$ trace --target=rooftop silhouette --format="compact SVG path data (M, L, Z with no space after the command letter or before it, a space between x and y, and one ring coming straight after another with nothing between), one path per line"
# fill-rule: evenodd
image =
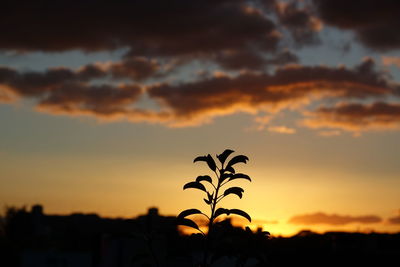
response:
M178 231L175 217L160 215L157 208L150 208L147 214L128 219L119 219L103 218L95 214L47 215L41 205L35 205L29 211L25 208L8 208L3 223L0 240L1 266L42 267L56 266L99 267L113 266L117 267L134 266L200 266L202 258L203 241L199 234L183 235ZM233 226L228 219L217 224L214 229L217 242L213 243L213 266L235 266L240 261L245 266L292 266L305 264L309 266L357 266L364 265L387 266L400 258L400 234L355 233L329 232L322 235L309 231L303 231L289 238L277 237L266 238L261 230L255 232Z

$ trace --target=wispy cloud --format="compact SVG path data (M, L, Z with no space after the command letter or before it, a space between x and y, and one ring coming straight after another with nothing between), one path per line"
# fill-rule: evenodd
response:
M296 133L296 129L285 126L270 126L269 128L268 126L268 131L277 133L286 134L294 134Z
M341 103L333 107L319 107L316 111L308 113L309 118L303 120L302 124L308 127L317 129L324 128L334 128L352 132L359 132L373 130L377 130L400 129L400 104L398 103L375 102L371 104Z
M400 224L400 211L399 209L399 214L396 216L391 217L388 219L388 223L391 224L396 224L394 225Z
M386 56L382 56L382 61L383 65L387 66L394 65L398 67L399 69L400 67L400 57L394 57Z
M337 225L344 225L352 223L360 223L364 224L379 223L383 221L379 216L373 215L356 216L344 215L331 214L331 215L321 212L317 212L317 213L301 215L297 215L289 219L289 223L293 224L312 225L320 224Z
M102 118L119 118L134 121L145 121L162 123L174 127L193 126L211 122L213 118L243 112L256 115L261 112L274 113L286 108L295 109L316 100L324 98L337 99L364 99L370 97L377 98L393 94L398 89L382 74L374 70L374 62L368 59L352 69L341 67L336 68L321 66L312 67L299 65L279 68L274 74L246 72L234 76L228 75L216 75L196 81L181 83L161 83L144 86L139 83L116 84L106 79L123 78L143 79L158 71L159 65L154 61L139 58L115 63L103 64L99 63L86 65L76 70L65 68L53 68L43 72L20 72L12 68L0 67L0 82L2 95L14 94L22 98L31 98L37 101L38 110L54 114L79 115L88 115ZM341 126L348 120L340 120L338 124L336 118L340 115L350 118L356 116L358 120L361 115L355 112L345 115L347 109L341 105L337 110L322 108L313 113L317 118L305 120L304 125L315 128L326 126L344 127L349 125ZM386 112L375 120L379 122L390 124L389 117L395 119L395 104L384 108L384 103L365 110L368 116L379 109ZM159 105L158 109L134 107L144 94ZM285 133L294 133L294 129L271 127L270 131ZM96 85L92 82L99 79L105 79L102 85ZM362 125L363 120L356 121L361 126L368 126L369 119ZM267 124L264 120L263 127Z

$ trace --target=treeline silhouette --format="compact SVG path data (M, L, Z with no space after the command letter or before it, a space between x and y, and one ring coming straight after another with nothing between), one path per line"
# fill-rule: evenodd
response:
M1 218L0 237L0 266L9 267L117 267L154 266L200 266L204 243L201 234L183 235L178 230L175 217L160 216L157 208L150 208L147 214L131 219L118 219L102 218L95 214L46 215L41 205L35 205L29 211L25 208L7 208L5 215ZM255 232L245 229L233 227L228 219L216 225L212 248L213 266L384 266L398 266L400 259L400 234L392 234L370 233L371 234L333 232L318 234L308 231L303 231L289 238L265 236L261 229Z

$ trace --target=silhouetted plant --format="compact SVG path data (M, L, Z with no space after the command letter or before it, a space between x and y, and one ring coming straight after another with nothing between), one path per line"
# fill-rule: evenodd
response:
M219 162L218 165L210 153L206 156L195 157L194 162L205 162L209 168L215 175L214 180L211 176L207 175L198 176L195 180L184 185L183 189L195 189L203 191L205 194L204 202L210 207L210 214L208 215L197 209L193 208L182 211L178 216L178 224L190 227L197 230L206 238L206 242L208 242L208 237L212 231L216 220L219 216L226 215L228 216L232 214L242 216L251 222L251 217L245 211L238 209L228 209L220 207L216 208L220 201L229 195L235 195L242 199L244 190L240 187L235 186L223 188L234 180L243 179L250 181L252 180L247 174L235 172L234 165L240 163L247 163L249 157L242 155L233 156L228 162L227 159L234 151L227 148L224 152L216 156ZM186 217L197 214L205 216L207 219L208 232L206 233L200 229L199 225L194 221ZM208 246L206 245L204 256L204 266L207 266L208 256Z

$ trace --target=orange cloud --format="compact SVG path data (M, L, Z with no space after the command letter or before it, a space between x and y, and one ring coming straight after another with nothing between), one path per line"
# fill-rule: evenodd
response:
M0 83L0 103L11 103L15 101L17 97L15 93L16 92L13 92L12 88L10 88L7 86L1 85Z
M398 215L390 218L388 220L389 225L390 224L400 224L400 211L399 209Z
M395 90L381 74L373 71L373 64L372 60L367 60L353 70L342 67L332 68L322 66L314 67L298 66L278 69L274 75L265 74L243 73L235 77L224 76L212 77L203 80L173 85L165 83L149 87L147 91L150 97L156 100L164 108L173 112L178 118L191 119L200 116L209 115L230 114L242 111L255 113L262 110L276 112L284 108L300 106L322 97L339 98L356 98L377 97L390 94Z
M296 133L296 129L287 127L285 126L270 126L272 127L268 127L268 131L277 133L286 134L292 134Z
M310 67L298 65L279 68L274 74L245 72L235 75L217 75L183 83L161 83L145 86L135 83L116 85L113 79L117 77L138 80L153 75L159 75L157 62L140 58L107 64L90 64L75 70L64 68L55 68L42 72L21 72L5 67L0 67L0 94L12 93L21 98L31 98L37 102L37 110L57 115L61 114L75 116L82 115L91 116L104 120L124 119L134 122L160 123L172 127L181 127L194 126L212 122L214 118L242 112L257 116L261 112L267 112L266 118L283 109L297 109L322 98L328 98L334 100L376 98L395 94L398 89L385 75L374 70L374 62L369 58L354 68L317 66ZM157 105L138 105L143 96ZM293 129L271 128L270 131L292 133ZM318 128L317 122L307 121L306 126ZM269 121L258 119L262 129ZM99 79L105 80L103 85L97 85L93 82Z
M384 56L383 55L382 60L383 65L387 66L394 65L400 68L400 57L394 57Z
M339 225L343 225L353 223L364 223L362 224L379 223L383 221L379 216L373 215L358 216L340 215L334 214L330 215L322 212L319 212L311 214L299 215L290 218L289 223L293 224L312 225L318 224Z
M333 107L321 107L315 111L306 113L309 118L302 120L301 124L307 127L314 128L314 129L327 128L341 129L346 131L357 132L375 130L400 129L400 103L396 103L374 102L376 103L368 104L340 103Z

